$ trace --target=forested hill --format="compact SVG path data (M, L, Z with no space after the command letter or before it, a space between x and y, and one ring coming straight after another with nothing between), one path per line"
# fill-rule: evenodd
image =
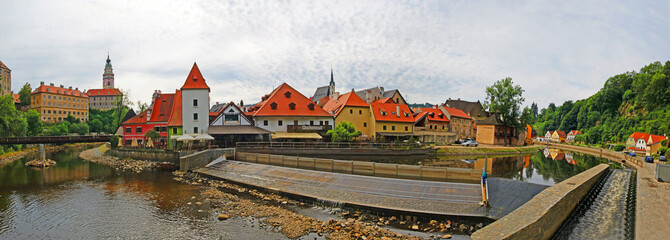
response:
M597 93L586 99L575 101L567 101L559 106L552 104L540 111L532 125L538 129L538 134L543 134L547 131L560 130L564 131L577 130L585 134L585 140L592 143L605 142L625 142L628 136L634 132L643 132L661 135L670 134L670 61L663 63L655 62L644 67L638 72L628 72L611 77Z

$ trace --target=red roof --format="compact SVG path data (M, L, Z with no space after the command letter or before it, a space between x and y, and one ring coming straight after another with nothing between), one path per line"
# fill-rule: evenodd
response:
M414 123L414 119L408 105L404 105L392 103L377 103L373 102L371 105L374 116L376 121L406 122ZM398 108L400 111L400 113L397 112Z
M383 99L378 99L373 101L373 102L378 103L396 103L391 99L393 98L381 98Z
M122 123L122 125L139 124L145 124L147 119L146 117L147 115L148 110L146 110L142 112L129 119Z
M55 94L66 95L82 97L88 98L88 95L87 95L76 89L72 89L53 86L47 85L41 85L33 91L32 94L41 93L51 93Z
M184 84L181 88L182 90L185 89L210 89L206 83L204 78L201 73L196 63L195 62Z
M569 132L568 135L575 135L582 134L580 131L576 130L573 130Z
M19 103L21 102L19 98L19 94L13 94L14 102L15 103Z
M339 113L343 108L347 106L358 107L369 107L369 105L364 101L353 91L352 91L345 94L341 95L336 99L331 99L322 107L325 111L335 116L339 115Z
M271 94L267 98L264 96L262 101L257 104L254 108L250 110L252 116L325 116L332 117L331 115L299 92L284 82L283 84L273 90ZM290 105L295 107L291 109ZM310 109L310 105L313 107Z
M323 108L330 100L330 97L328 96L324 96L326 97L322 97L319 101L318 100L316 104L321 107ZM312 101L312 98L310 98L310 101Z
M154 102L149 122L168 122L172 110L174 97L175 94L166 94L160 93L162 94L158 94Z
M432 108L420 108L422 112L426 112L428 114L427 116L429 121L448 122L449 122L449 120L440 109Z
M90 89L84 94L87 94L89 96L113 96L122 95L122 94L119 89L113 88L111 89Z
M452 117L457 117L462 118L471 119L466 113L459 109L449 107L445 106L443 106Z
M642 139L646 142L649 138L649 134L645 133L635 132L628 137L630 137L634 138L635 141Z
M417 123L428 113L426 112L418 112L420 113L416 113L414 116L415 123Z
M176 92L174 98L170 115L168 122L168 126L182 126L182 97L181 90L176 90Z
M0 68L4 68L5 69L10 70L4 63L3 64L1 60L0 62Z
M658 135L650 135L651 141L652 142L647 141L648 144L652 144L659 143L664 140L668 139L667 137Z
M566 136L566 135L564 131L556 131L559 136L559 139L561 137L565 138Z

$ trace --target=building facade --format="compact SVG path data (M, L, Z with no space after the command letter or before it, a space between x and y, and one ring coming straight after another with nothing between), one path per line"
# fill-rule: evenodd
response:
M0 96L3 96L7 94L11 94L12 93L11 86L11 71L5 64L0 61Z
M474 120L464 112L462 110L445 106L442 106L444 110L448 113L449 120L449 127L450 131L456 133L458 139L471 138L475 138L477 135L475 128L476 125Z
M61 85L58 87L53 84L46 85L42 81L39 87L34 90L31 94L31 109L38 111L41 115L42 121L47 122L62 122L69 114L83 122L87 122L89 118L89 99L87 95L78 90L78 88L72 89L72 87L66 88Z
M552 134L551 138L551 142L562 143L563 143L566 141L566 137L567 137L564 131L554 131Z
M335 126L343 122L351 122L355 129L362 132L361 138L364 139L374 135L373 129L370 125L370 110L369 105L363 100L353 91L341 95L333 98L328 101L323 108L327 112L335 117Z
M122 123L123 135L123 144L131 147L134 140L139 146L144 146L147 140L145 136L150 130L154 130L160 134L161 139L152 139L154 146L159 147L167 146L168 131L167 126L174 101L175 94L164 94L157 90L153 95L151 104L148 109Z
M398 138L403 139L407 139L416 135L414 133L414 118L407 104L406 105L391 103L374 102L370 104L371 118L372 129L374 130L374 137L378 140L384 137L388 142Z
M483 120L489 117L489 112L485 111L480 101L474 102L464 101L459 98L455 100L450 98L445 102L445 106L458 109L462 111L472 118L476 120Z
M568 133L566 138L566 142L575 142L575 138L577 135L581 135L582 133L576 130L573 130Z
M486 119L480 121L477 125L476 141L481 144L502 145L517 145L518 143L522 143L522 141L519 141L519 137L517 133L515 128L505 125L498 115L495 114L490 116Z
M195 62L184 84L181 88L182 122L182 126L183 134L192 134L196 135L201 134L208 134L209 120L209 113L210 101L209 96L210 90L196 63Z
M103 74L102 89L89 89L86 93L89 97L89 108L98 110L105 111L116 108L116 104L120 97L122 97L122 92L114 87L114 75L110 59L108 54L108 56Z

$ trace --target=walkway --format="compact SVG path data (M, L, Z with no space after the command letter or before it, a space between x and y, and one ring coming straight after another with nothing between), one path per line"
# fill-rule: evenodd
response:
M502 188L505 192L491 190L490 197L501 197L496 201L492 201L492 208L480 207L481 193L479 184L473 184L427 181L374 177L308 170L226 160L220 162L198 170L199 173L236 182L317 199L360 206L430 214L487 217L497 219L511 212L534 196L541 187L531 184L521 182L509 185L516 187ZM498 180L492 179L490 187L501 186L508 182L503 179ZM533 194L513 193L514 191L531 193ZM505 200L501 196L511 197Z
M666 226L670 221L670 183L664 182L659 182L655 179L656 163L645 163L643 168L638 169L637 178L636 218L636 239L667 239L670 234L670 228Z

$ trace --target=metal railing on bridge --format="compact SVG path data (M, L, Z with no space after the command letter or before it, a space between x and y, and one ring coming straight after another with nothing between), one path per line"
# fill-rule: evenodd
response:
M357 143L337 142L333 143L329 142L239 142L235 144L237 148L351 148L373 148L390 149L405 148L410 147L410 144L404 143Z
M37 144L60 143L69 143L92 142L108 142L113 135L84 135L82 136L44 136L22 137L18 137L0 138L0 145L7 144Z

